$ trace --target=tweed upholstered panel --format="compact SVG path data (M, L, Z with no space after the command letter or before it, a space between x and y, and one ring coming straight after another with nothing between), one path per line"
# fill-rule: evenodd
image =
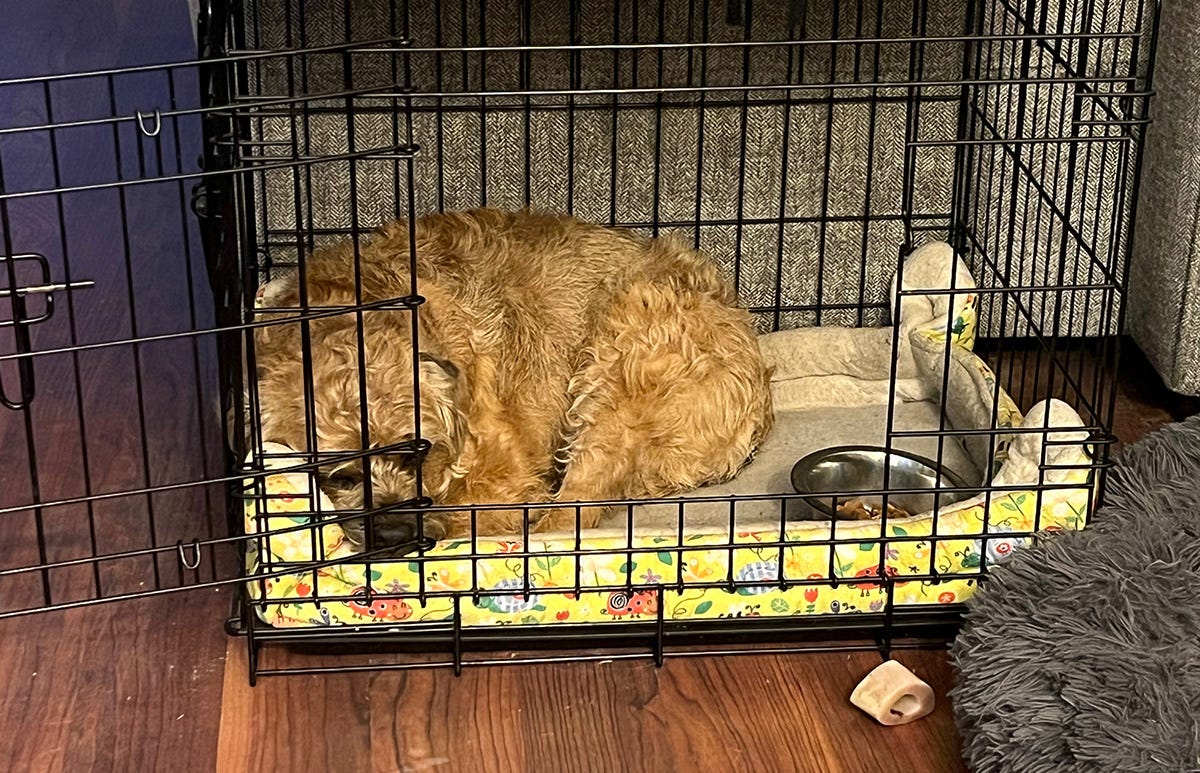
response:
M989 45L979 63L979 77L1012 79L1010 84L984 90L975 100L977 117L969 126L969 139L1001 142L974 150L967 197L972 203L968 229L977 239L974 268L984 286L1080 288L1024 291L983 298L984 334L1012 337L1035 335L1105 336L1118 334L1126 256L1130 238L1128 227L1133 207L1131 178L1137 161L1134 120L1144 103L1139 97L1116 100L1112 95L1139 90L1147 49L1143 36L1148 24L1138 0L1048 0L1017 4L999 0L984 5L982 31L986 34L1021 36L1032 28L1051 37L1027 47L1015 42Z
M579 79L572 84L568 53L534 53L524 82L521 56L511 52L468 57L413 55L411 81L419 92L455 93L511 89L618 88L705 85L707 89L666 94L660 123L656 94L536 95L527 125L520 97L488 96L483 114L479 97L417 98L413 134L421 149L415 161L416 212L481 205L567 208L587 219L677 232L700 243L737 280L743 304L803 308L780 316L760 315L763 328L823 324L880 324L904 234L902 221L907 88L879 89L879 103L868 105L869 89L848 86L869 81L908 82L911 46L892 44L856 51L843 45L832 62L830 46L814 47L790 63L782 46L753 50L746 69L739 49L713 50L704 57L675 48L659 53L593 51L579 57ZM357 161L357 223L352 223L347 162L320 163L301 175L298 197L292 170L265 173L259 227L279 263L294 260L297 225L319 234L372 225L406 211L404 169L391 161ZM523 30L517 2L490 2L482 25L477 3L446 2L439 18L414 10L411 37L421 45L519 44ZM304 2L305 22L284 15L285 3L265 1L251 22L258 47L329 44L344 38L342 2ZM630 2L585 2L575 25L575 39L584 44L659 40L657 4L643 3L635 21ZM935 147L919 153L913 191L918 224L946 231L952 189L953 150ZM810 3L807 25L815 39L860 28L863 35L900 37L911 34L912 0L901 0L881 18L858 19L852 2L835 23L829 3ZM347 120L343 112L265 119L256 127L265 140L287 140L293 131L306 139L310 156L348 150ZM376 100L378 112L360 112L354 119L355 149L386 147L405 134L387 100ZM534 2L528 32L536 43L568 44L573 38L565 3ZM923 135L952 137L956 121L958 88L922 92ZM352 35L360 41L389 35L390 0L365 0L354 5ZM704 22L683 3L664 3L663 41L700 40ZM342 59L315 56L303 71L308 94L343 89ZM753 21L754 39L789 39L788 3L762 3ZM922 71L929 79L952 80L961 70L961 46L928 46ZM354 87L392 83L391 57L362 54L353 61ZM928 20L930 34L962 32L960 3L934 2ZM712 3L707 34L711 41L741 41L744 27L726 23L723 3ZM264 67L250 88L261 93L287 93L288 72ZM751 84L805 83L789 100L778 88L749 92L743 121L742 91L720 88L739 85L747 73Z
M260 94L334 94L349 88L377 91L356 98L351 119L344 99L310 100L301 111L255 119L256 136L275 143L300 142L307 158L388 148L408 140L397 83L413 84L414 211L493 205L568 208L588 220L682 233L722 263L748 307L786 309L758 315L762 329L819 324L881 324L905 231L902 214L909 203L915 242L948 236L952 218L956 148L946 143L959 134L965 51L959 42L928 42L917 48L903 40L877 45L768 46L742 49L589 51L574 58L567 52L414 53L408 58L364 50L350 55L309 55L300 67L278 59L252 69L250 91ZM1030 143L1011 151L988 145L958 159L972 181L959 212L960 228L974 233L970 267L986 285L1096 284L1122 254L1123 231L1106 227L1123 208L1115 171L1128 162L1120 143L1088 143L1073 159L1089 181L1071 188L1071 145ZM727 22L723 2L661 3L616 0L581 3L573 20L562 2L534 0L527 20L516 0L469 1L414 4L409 35L418 47L633 42L740 41L746 27ZM266 263L293 263L298 245L332 239L408 211L404 165L383 157L264 172L257 215ZM908 0L857 3L810 0L806 3L756 3L751 40L894 38L952 36L964 32L964 4L956 0ZM400 28L391 0L358 0L347 22L343 0L260 0L247 20L251 45L260 49L315 46L386 38ZM1070 136L1074 91L1070 84L975 86L969 95L978 114L966 131L983 140ZM1119 298L1108 291L1026 293L1019 307L985 301L980 320L985 335L1109 333ZM981 45L968 66L980 79L1020 77L1023 47L1012 42ZM1067 40L1057 52L1033 46L1025 74L1061 77L1081 44ZM1086 32L1079 0L1053 0L1037 25L1050 31ZM1013 8L999 0L986 5L980 23L984 33L1016 35L1026 31ZM1127 57L1127 41L1095 44L1091 73ZM573 97L545 92L527 98L504 90L602 89ZM905 177L910 140L927 143L913 151L914 172ZM689 91L655 93L660 86L691 87ZM806 6L802 28L794 14Z
M1171 389L1188 394L1200 394L1200 235L1197 230L1200 219L1200 98L1200 58L1195 53L1200 44L1200 5L1186 2L1164 2L1154 86L1157 92L1153 112L1154 123L1149 127L1130 285L1129 330Z

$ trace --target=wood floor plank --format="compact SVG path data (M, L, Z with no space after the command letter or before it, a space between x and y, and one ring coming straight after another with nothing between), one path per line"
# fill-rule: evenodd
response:
M528 676L519 669L499 668L468 669L458 680L447 670L380 673L370 684L372 737L371 761L374 771L467 770L489 773L532 769L522 735L528 708L521 700L521 684Z
M210 770L214 766L224 664L224 633L210 622L220 619L227 608L227 596L210 592L192 594L184 606L176 599L163 597L132 603L80 609L0 621L0 717L4 718L4 731L0 736L0 755L5 770L44 771Z
M366 685L371 675L361 673L264 679L253 689L247 681L246 645L242 639L231 639L228 643L224 686L229 692L223 699L217 748L217 770L239 773L246 771L286 771L322 773L333 770L349 769L346 763L358 759L362 770L368 770L370 743L369 709Z
M520 682L520 710L522 739L527 750L528 770L562 770L575 765L581 770L594 771L638 769L638 761L647 768L670 769L661 767L661 748L654 745L647 747L645 739L662 737L661 719L645 711L657 693L660 675L649 661L617 661L516 667L523 672Z

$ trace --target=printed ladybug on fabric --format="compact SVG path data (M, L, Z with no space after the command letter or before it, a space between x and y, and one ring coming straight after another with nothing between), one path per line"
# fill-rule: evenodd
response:
M653 615L658 613L657 595L652 592L638 592L631 594L624 592L614 592L609 596L604 613L616 618L630 617L635 618L645 615Z
M362 585L354 589L354 597L347 602L347 607L352 611L355 618L370 618L380 620L402 621L411 617L413 610L407 603L400 599L378 599Z
M873 566L868 568L860 570L855 574L855 578L878 578L880 573L878 566ZM883 586L878 583L863 582L854 584L865 594L870 591L881 589ZM884 570L887 577L894 577L898 575L898 571L895 567L889 566Z

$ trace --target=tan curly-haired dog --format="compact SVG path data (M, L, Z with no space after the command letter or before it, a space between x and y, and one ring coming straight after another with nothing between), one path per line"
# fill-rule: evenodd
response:
M711 262L678 242L592 225L567 216L482 209L421 217L414 225L418 290L426 300L419 312L420 435L431 443L421 467L423 489L437 505L616 500L674 495L735 476L772 426L769 380L747 312L734 307L734 295ZM362 313L368 438L361 435L358 328L354 312L310 322L315 427L320 452L390 447L414 439L412 316L406 310L375 310ZM266 325L255 333L262 438L305 451L308 446L301 331L295 323ZM359 244L362 303L370 304L410 294L409 225L393 221ZM306 263L309 308L355 305L354 244L347 243L314 252ZM415 457L382 452L370 461L372 500L376 508L415 496ZM356 462L322 470L322 485L340 510L364 507L363 464ZM408 543L415 534L415 515L387 512L374 517L377 543ZM469 536L470 512L424 513L423 534L436 538ZM478 534L521 534L525 516L521 508L477 512ZM576 507L532 511L531 530L574 531ZM300 307L299 281L294 276L272 291L271 308ZM605 508L594 507L581 512L582 527L595 527ZM345 523L349 539L361 546L364 531L360 519ZM285 318L278 310L261 318Z

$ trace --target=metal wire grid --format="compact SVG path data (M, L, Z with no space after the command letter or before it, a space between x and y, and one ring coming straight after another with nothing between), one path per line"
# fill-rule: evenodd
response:
M793 4L784 17L755 22L750 6L721 20L716 5L650 3L570 4L557 20L526 3L434 3L432 9L382 4L375 14L337 3L248 3L207 18L208 57L193 62L0 83L10 93L41 100L43 112L0 131L0 165L32 147L53 161L52 177L21 186L0 171L9 331L3 353L7 438L22 438L28 489L1 502L0 517L32 523L36 554L3 563L0 580L21 590L5 595L2 615L237 582L243 536L211 518L230 488L238 515L241 480L263 477L261 452L248 468L240 464L256 397L240 373L253 363L251 300L259 283L327 239L360 237L381 218L474 204L552 204L604 222L647 230L681 229L718 257L765 330L808 324L882 324L897 253L927 238L949 238L965 253L981 283L981 325L995 369L1022 405L1053 393L1077 406L1097 444L1096 472L1108 465L1116 351L1153 51L1154 10L1132 2L1046 4L970 3L964 10L917 0L901 14L879 2ZM76 202L97 194L116 197L124 233L128 326L91 339L75 312L86 285L72 273L65 214ZM188 314L166 329L138 327L137 245L127 217L141 190L173 194L184 234ZM86 426L97 408L84 397L88 358L108 351L131 355L142 478L100 490L89 479L95 456ZM190 477L157 480L143 379L153 368L144 355L158 344L188 353L202 464ZM83 489L49 497L38 469L42 403L74 407ZM61 249L50 259L17 257L25 205L54 207L62 224ZM96 142L104 131L116 172L100 180L74 181L62 170L64 150L77 135ZM106 549L96 510L108 504L142 511L146 530L121 549ZM154 78L170 96L167 108L127 110L119 98L123 82ZM216 473L213 404L217 393L234 421L226 473ZM425 637L450 647L459 666L464 643L490 635L463 631L458 617ZM159 501L177 493L189 497L184 509L209 514L205 528L171 522ZM264 630L248 612L239 623L252 639L324 640L328 633ZM63 120L73 90L109 94L89 113ZM977 436L995 443L994 429L949 429L945 426L917 433L945 439ZM46 532L49 516L87 529L83 544ZM864 616L860 632L896 634L891 603L881 617ZM183 155L188 132L206 134L204 170ZM298 471L373 452L315 452ZM416 315L422 300L415 284L409 296L388 301L388 310ZM365 308L304 308L291 324ZM674 624L661 619L649 630L658 658ZM208 316L199 282L211 282L218 304ZM65 594L55 577L92 575ZM535 152L541 135L555 153L548 164ZM46 390L48 362L71 364L56 376ZM421 454L423 441L382 451ZM621 168L629 157L644 170L635 178ZM18 272L23 264L37 265L36 284ZM259 581L298 567L270 565ZM816 254L815 266L791 263L793 256ZM66 318L51 305L56 293L68 303ZM779 576L781 588L817 582ZM939 581L934 567L907 580ZM203 240L187 210L202 214ZM804 623L828 634L830 620ZM471 158L467 176L452 164ZM454 602L478 601L479 588ZM736 588L731 576L711 587Z

